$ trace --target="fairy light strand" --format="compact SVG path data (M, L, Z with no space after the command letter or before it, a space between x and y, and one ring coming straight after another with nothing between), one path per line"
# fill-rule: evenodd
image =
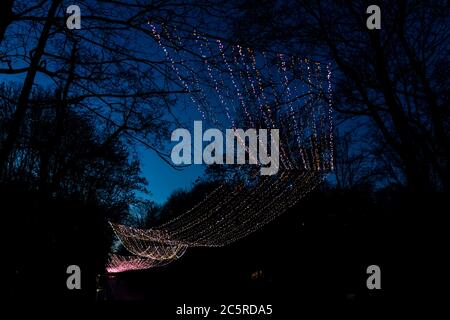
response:
M176 41L178 46L187 45L181 41L193 41L202 59L185 59L177 53L172 54L153 24L149 23L153 34L165 57L181 84L190 95L192 103L198 110L204 120L210 119L213 123L220 124L220 119L214 116L213 110L220 106L233 129L237 124L240 111L254 128L256 112L260 114L265 125L269 128L275 128L285 123L290 124L282 129L284 142L280 147L280 171L277 177L248 176L242 171L229 180L220 183L192 208L161 225L150 229L139 229L117 224L111 224L116 236L133 256L112 256L107 267L107 272L120 272L161 266L180 258L189 247L215 247L227 245L245 237L267 224L294 205L323 180L324 170L333 169L333 136L331 66L326 67L327 90L325 104L313 100L313 87L318 90L317 97L325 97L323 85L321 63L279 54L272 61L278 60L278 66L271 63L264 52L259 56L266 62L258 67L255 51L236 44L226 53L223 43L216 38L211 41L216 44L215 51L207 38L196 30L182 39L173 27L175 35L171 35L167 26L162 26L167 41ZM298 99L300 83L304 78L306 74L306 98ZM197 73L204 74L210 85L210 91L195 78ZM295 141L297 151L290 150L289 141ZM179 66L191 75L187 78L182 75ZM316 77L312 77L312 64L316 65ZM199 98L196 98L190 84L199 92ZM279 77L274 79L272 69L278 70ZM269 95L274 97L274 105L269 100ZM288 106L282 110L281 101ZM223 71L219 69L219 65L226 67ZM216 55L221 61L214 60ZM230 114L233 107L234 117Z

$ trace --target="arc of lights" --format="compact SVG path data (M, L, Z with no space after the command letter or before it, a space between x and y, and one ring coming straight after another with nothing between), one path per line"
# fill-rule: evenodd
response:
M205 246L210 247L224 246L243 238L270 222L295 204L322 181L325 171L333 169L333 136L331 67L321 68L321 63L280 54L273 56L263 52L259 57L254 50L237 45L227 49L220 40L209 39L197 31L183 36L171 36L167 26L162 26L164 36L158 32L156 25L149 22L151 31L175 75L189 94L190 99L202 118L216 124L227 122L234 128L239 121L275 128L279 126L282 130L284 141L280 145L280 171L277 177L245 177L222 182L191 209L158 227L146 230L111 223L113 230L128 251L135 255L130 257L112 256L107 272L119 272L144 269L165 265L181 257L189 247ZM183 43L193 48L197 47L201 58L197 62L191 57L183 57L180 50L174 51L171 45L164 45L164 38L177 40L179 47L183 47L182 39L191 43ZM194 70L199 74L204 74L210 85L202 87L197 78L190 88L190 78L195 77ZM220 115L214 115L212 106L223 106L225 119L220 119ZM329 83L323 87L323 77ZM194 65L187 66L188 61Z
M109 258L108 265L107 263L106 269L107 273L117 273L129 271L140 270L159 267L166 265L175 260L176 259L166 260L160 260L135 256L125 256L113 254Z

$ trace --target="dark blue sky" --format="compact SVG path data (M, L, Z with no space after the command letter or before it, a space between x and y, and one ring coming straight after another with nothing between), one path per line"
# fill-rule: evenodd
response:
M203 174L204 169L204 165L197 165L193 164L180 170L176 170L161 159L154 151L147 149L143 146L138 145L137 150L141 163L142 176L146 178L149 184L148 188L151 193L150 199L160 204L164 203L173 191L182 188L190 188L196 179ZM8 83L12 84L15 82L20 85L23 81L24 74L10 75L0 74L0 83ZM37 75L35 83L44 86L49 85L48 79L44 76ZM200 116L195 114L199 112L192 111L189 118L192 117L192 121L186 122L192 125L194 120L200 120ZM162 139L168 147L168 151L170 154L170 134ZM141 195L147 198L147 195Z
M160 158L155 151L147 149L142 145L137 145L137 151L141 165L142 174L147 180L149 184L148 188L151 193L150 199L160 204L164 203L173 191L181 188L185 189L191 187L194 181L203 174L204 169L204 165L197 165L193 164L180 170L176 170ZM173 107L173 111L180 121L182 121L181 125L189 129L193 124L194 120L202 120L201 115L196 106L186 97L184 97L186 101L180 101L177 105ZM15 82L22 83L25 73L11 76L4 75L0 75L0 82ZM38 74L34 83L44 87L53 85L49 81L47 77ZM166 137L160 137L163 145L165 146L163 151L170 154L171 146L170 131ZM165 57L161 49L153 41L153 48L156 52L149 50L148 55L159 55L159 59L164 60ZM219 98L213 94L206 93L209 99L220 106ZM235 103L239 101L236 96L231 95L229 98ZM212 126L205 123L204 130ZM141 43L137 41L137 45L146 45L144 41ZM214 117L220 118L220 115L214 113ZM231 124L227 123L227 127L231 127ZM177 55L175 58L180 59ZM173 89L180 89L176 87Z
M181 170L176 170L163 161L154 151L145 149L144 147L138 147L139 154L141 162L141 168L143 175L148 181L148 189L152 194L150 199L160 204L162 204L174 190L182 188L190 188L196 179L203 174L204 165L197 165L193 164L189 166L185 167ZM169 143L170 141L170 136L166 138Z

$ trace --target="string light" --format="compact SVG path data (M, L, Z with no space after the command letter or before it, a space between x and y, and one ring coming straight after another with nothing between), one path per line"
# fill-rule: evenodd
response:
M182 253L188 247L206 246L213 247L226 245L246 236L250 233L261 227L289 208L314 187L320 179L321 175L311 171L300 174L285 171L276 179L268 177L263 178L252 188L240 186L231 192L225 200L217 199L224 196L220 192L215 196L211 196L198 207L200 214L193 216L186 214L179 218L173 223L169 222L160 227L146 230L137 229L120 225L113 225L114 230L125 246L131 252L155 259L165 260L173 258L178 249ZM152 243L155 248L147 246Z
M120 272L161 266L181 257L189 247L215 247L227 245L243 238L267 224L294 205L306 194L315 188L323 179L325 170L333 168L333 135L331 71L330 65L326 67L327 91L325 95L322 80L321 63L279 54L272 60L280 63L270 63L266 53L259 54L265 63L259 68L256 53L251 49L236 44L227 53L221 40L211 39L216 46L211 46L209 38L196 31L181 38L177 31L173 37L166 25L162 27L167 41L176 41L178 46L191 47L188 42L193 41L202 59L184 58L180 52L171 53L153 24L149 23L153 34L170 65L204 119L219 124L221 119L215 117L213 111L220 107L234 129L242 114L253 128L259 115L268 128L281 128L283 136L280 145L280 171L276 177L254 176L243 171L220 183L191 209L157 227L144 230L111 223L113 230L126 249L135 256L127 257L113 256L108 266L108 272ZM306 73L306 98L297 91ZM196 74L204 74L211 91L196 78ZM197 98L185 79L191 79L196 92L201 95ZM316 78L312 77L311 64L316 64ZM274 78L272 69L278 70L278 79ZM296 146L294 151L289 145L292 141ZM274 97L273 107L268 99ZM282 103L288 106L283 111ZM187 70L188 76L181 74ZM250 99L246 104L245 96ZM245 147L244 141L238 142ZM256 157L250 153L248 157ZM221 71L220 66L226 67Z
M187 246L171 240L167 232L160 230L152 230L144 231L140 229L124 226L119 224L109 223L117 236L127 250L136 255L156 260L170 260L178 257L184 254Z
M168 49L163 44L161 40L161 36L157 31L155 26L149 22L150 27L153 34L159 45L162 49L167 59L170 63L171 68L172 68L176 75L178 79L182 84L185 89L190 95L190 97L192 101L195 105L197 105L198 110L201 115L202 119L206 119L206 116L200 105L194 97L192 91L189 87L185 81L181 76L178 68L174 60L170 55Z
M136 256L124 256L113 254L109 257L106 269L107 273L117 273L136 270L142 270L151 268L160 267L168 264L175 260L157 260L149 258L145 258Z
M333 143L334 139L333 134L334 129L333 128L332 102L332 91L331 76L332 78L331 64L327 64L327 74L328 86L327 90L328 96L328 111L329 133L329 156L330 160L329 161L331 170L334 170L334 147Z
M297 143L299 148L303 147L302 146L302 145L299 132L298 130L298 126L295 115L292 101L292 97L291 90L289 84L289 80L287 74L286 62L283 59L284 54L279 54L278 56L280 60L281 64L281 70L283 71L283 75L286 92L286 97L288 100L289 111L291 116L290 119L292 119L293 125L293 130L295 134ZM302 160L304 164L304 159L302 159Z
M225 55L224 48L223 44L222 43L218 38L216 41L222 57L230 76L231 81L235 89L241 105L245 113L245 114L250 121L251 124L254 128L254 123L249 113L240 89L239 88L236 83L235 78L233 74L233 70L228 62L228 61Z
M213 82L213 86L215 91L219 98L219 100L224 107L226 111L226 115L227 117L230 121L232 125L232 128L236 128L236 125L233 118L231 117L230 110L227 103L225 99L220 91L219 86L220 88L218 81L214 78L212 68L210 65L206 56L206 52L204 52L204 46L199 35L194 31L193 35L194 35L196 43L199 44L199 50L202 57L206 66L208 75L210 80Z

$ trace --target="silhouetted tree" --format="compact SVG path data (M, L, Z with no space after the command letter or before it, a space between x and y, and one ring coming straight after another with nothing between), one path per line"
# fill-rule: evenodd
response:
M31 289L27 285L34 280L33 288L46 290L49 295L69 294L64 288L65 268L72 263L82 266L84 291L80 294L82 298L95 298L95 276L104 273L104 266L112 242L107 220L121 221L130 214L130 206L143 202L136 195L136 191L146 192L146 181L140 175L139 161L131 155L125 143L118 137L114 137L108 129L96 124L99 119L84 110L68 109L61 102L59 94L37 88L31 96L32 105L19 134L18 140L6 165L0 183L0 198L5 225L12 226L8 236L16 238L11 253L16 280L15 291L19 297ZM21 89L1 85L1 96L9 97L0 104L0 136L4 136L13 115L15 102ZM40 279L32 279L32 275L37 273Z
M450 80L444 70L448 69L448 36L450 29L447 1L379 1L382 14L382 30L369 30L366 26L366 8L373 2L367 1L292 1L288 2L260 1L239 1L237 6L242 12L236 19L235 37L245 45L267 50L275 50L332 62L334 71L334 109L339 113L348 117L361 119L361 123L372 133L370 141L375 155L381 162L389 158L389 163L396 168L392 172L400 173L411 190L426 191L433 189L448 189L450 185L450 172L448 160L450 155L449 122L449 98Z
M82 30L69 30L66 26L66 8L71 2L59 0L43 0L36 3L20 0L2 2L0 33L3 39L0 43L0 75L21 75L24 79L12 118L0 147L0 172L8 160L14 147L30 106L29 102L37 76L41 76L48 85L62 90L63 98L69 107L73 104L86 109L102 120L103 124L116 127L120 133L128 136L130 142L142 144L158 153L169 163L155 140L165 134L167 119L163 119L161 113L169 110L177 94L188 93L180 81L169 71L169 61L154 59L153 53L160 48L147 21L159 23L172 21L176 24L181 24L200 11L204 10L201 3L179 5L176 1L167 3L150 4L146 3L131 3L120 1L78 1L77 5L81 7ZM163 84L171 83L170 87Z
M366 188L370 189L381 179L386 179L386 174L380 171L380 165L378 165L371 152L373 150L367 150L365 146L361 146L361 142L357 142L358 135L354 130L342 133L337 133L335 136L335 143L334 158L335 164L333 172L336 180L336 187L339 189L345 189Z
M4 183L15 181L29 185L30 189L38 190L46 197L50 197L55 194L59 197L71 196L76 194L79 199L86 202L94 200L108 206L119 204L123 208L132 203L134 198L134 191L139 190L145 191L145 180L139 177L140 168L138 160L131 159L125 144L107 128L96 125L97 119L88 112L65 108L60 99L45 91L38 91L32 96L34 104L27 118L27 126L22 127L18 146L14 149L13 154L2 177ZM2 107L1 131L3 135L12 117L11 113L14 108L9 104L4 103ZM3 85L1 92L3 96L15 91ZM15 97L10 95L9 100L14 101Z

